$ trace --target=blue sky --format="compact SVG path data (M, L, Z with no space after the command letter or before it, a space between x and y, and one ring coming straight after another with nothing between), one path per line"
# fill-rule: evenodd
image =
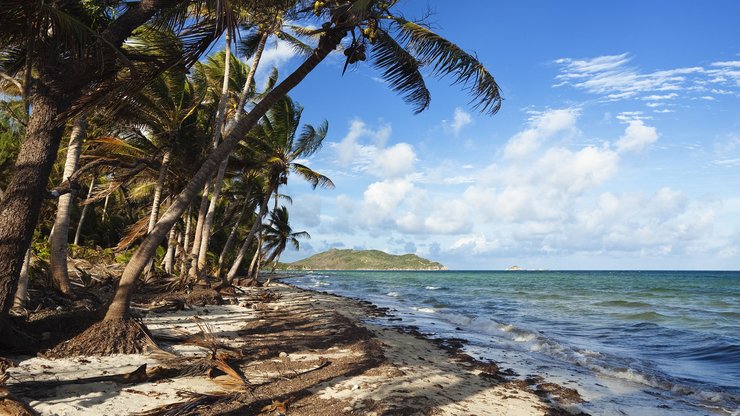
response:
M432 106L419 116L385 85L368 64L341 74L341 53L332 56L291 94L305 107L304 122L329 121L330 129L323 149L306 163L334 180L337 189L314 191L293 176L284 192L292 195L291 217L294 229L308 231L313 238L303 242L301 252L287 252L282 259L290 261L331 248L379 249L398 254L411 252L443 263L452 269L500 269L516 264L530 269L740 269L740 24L740 3L733 1L692 2L686 1L561 2L407 1L400 4L407 18L423 16L430 10L433 29L479 57L501 85L505 99L501 112L490 118L468 107L468 97L448 80L428 77ZM283 45L271 45L265 60L286 74L301 61Z

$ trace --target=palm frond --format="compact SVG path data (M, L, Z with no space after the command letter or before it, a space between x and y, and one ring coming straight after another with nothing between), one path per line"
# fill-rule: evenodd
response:
M431 95L419 70L420 62L397 42L385 31L379 28L376 31L376 41L373 46L371 55L373 66L382 71L382 78L387 81L393 90L401 94L402 98L408 103L414 105L414 112L419 113L428 108L431 100Z
M304 179L311 184L314 189L318 187L329 189L333 189L335 186L331 179L313 170L308 167L301 164L295 163L291 163L291 169Z
M482 112L493 115L500 109L502 101L500 88L493 77L476 57L469 54L453 43L430 30L418 24L399 17L389 17L398 31L400 40L406 43L405 49L409 50L420 62L421 66L430 66L435 76L442 77L449 75L454 77L453 84L463 84L472 96L471 105Z
M252 31L245 36L242 36L240 40L237 42L238 50L240 54L247 58L253 56L258 47L263 34L259 31Z
M311 125L304 125L298 140L295 152L300 154L302 157L306 157L310 156L319 150L322 146L324 140L328 132L328 123L325 119L317 128Z
M310 55L313 51L313 47L303 42L296 37L284 31L280 31L276 33L276 37L281 40L289 44L293 50L298 54L304 56Z

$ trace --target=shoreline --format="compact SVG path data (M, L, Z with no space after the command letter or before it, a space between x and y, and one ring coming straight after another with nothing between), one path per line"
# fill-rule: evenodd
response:
M362 321L386 313L382 309L363 301L299 288L279 281L266 289L244 288L245 293L232 298L224 305L195 306L189 310L146 313L144 321L166 352L108 357L77 357L56 359L14 357L18 366L9 370L8 390L44 415L127 414L156 414L155 409L178 403L200 403L202 407L193 414L220 414L245 411L262 415L279 414L284 405L289 415L364 415L403 414L465 415L475 414L554 415L577 413L578 394L539 378L517 379L492 363L479 362L461 352L459 343L430 340L408 328L389 328ZM203 360L215 347L216 354L230 355L229 362L243 377L201 372L169 377L154 376L177 363ZM134 383L95 379L110 375L135 373L145 363L145 378ZM201 342L185 342L188 337Z

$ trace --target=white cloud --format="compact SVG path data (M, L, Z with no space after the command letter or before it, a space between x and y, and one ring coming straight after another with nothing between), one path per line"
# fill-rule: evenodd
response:
M740 87L740 68L737 61L728 61L714 62L707 68L699 66L650 71L644 71L628 66L632 59L629 54L603 56L583 59L562 58L553 62L560 67L559 74L555 77L558 82L555 87L570 86L600 96L605 100L612 101L636 98L650 101L675 99L679 97L679 92L699 92L707 90L706 85L711 84L724 87L724 91Z
M363 199L362 216L371 223L377 223L394 216L394 212L414 188L414 185L409 181L397 179L381 181L370 184L363 194Z
M650 116L645 116L643 112L639 111L626 111L618 114L615 118L621 121L626 122L630 122L634 120L643 120L652 118Z
M644 100L654 101L657 100L667 100L678 97L678 94L674 93L669 93L671 94L659 95L651 95L644 97L641 98Z
M451 130L457 136L463 128L468 125L472 123L472 116L461 108L455 108L452 122L446 121L448 120L443 120L443 125L447 128Z
M346 136L339 142L330 144L337 156L336 162L343 167L351 166L352 171L368 173L381 178L387 178L396 177L410 172L416 159L415 153L412 146L406 143L399 143L387 148L385 146L392 132L390 124L382 124L376 129L371 129L362 120L356 119L351 122Z
M657 141L658 137L656 127L646 126L642 120L631 120L625 130L625 134L616 142L616 147L619 152L642 152L648 148Z
M459 238L450 247L451 250L456 251L460 251L471 252L475 254L484 254L491 253L500 247L500 242L496 239L489 240L484 234L479 234L475 235L471 235Z
M258 80L263 80L267 73L268 75L274 66L279 69L298 54L291 45L283 41L278 40L271 45L268 42L260 59L257 77Z
M729 67L740 68L740 61L723 61L719 62L715 62L711 64L711 66L718 67Z
M535 116L530 120L530 127L518 133L509 139L504 149L504 156L508 158L519 158L528 156L538 149L544 141L550 138L560 132L570 132L574 131L575 125L579 112L577 109L570 108L566 109L550 110Z
M384 149L377 150L375 159L370 167L378 176L392 178L404 175L410 173L413 168L414 163L416 159L416 155L411 145L404 143L399 143L395 145Z
M390 138L390 125L376 125L373 129L358 119L352 122L343 141L334 145L339 163L343 150L355 170L378 178L364 188L359 184L360 195L337 197L337 210L319 216L321 229L335 233L352 233L364 246L379 248L387 246L397 250L408 243L408 238L392 244L386 242L400 235L413 235L417 251L424 253L430 238L442 243L448 253L471 264L492 265L492 259L585 257L599 258L607 253L621 259L656 256L673 257L691 253L705 253L714 257L736 252L739 241L729 242L713 237L718 202L692 199L682 192L646 180L639 192L611 191L612 185L623 187L620 166L631 153L646 151L661 137L657 129L649 124L649 117L640 111L620 113L616 118L624 122L624 131L606 139L599 138L600 145L585 145L576 143L597 143L596 138L578 130L579 109L563 109L538 112L493 156L508 155L487 166L450 160L433 160L431 168L418 159L415 149L407 143L384 145ZM715 166L737 166L740 139L729 137L715 148ZM578 132L579 142L568 140L574 132ZM720 241L707 249L707 241ZM602 123L615 120L611 114ZM625 181L634 180L631 171Z
M595 207L580 209L576 215L576 220L567 231L571 238L570 242L561 241L561 247L565 248L569 245L585 250L589 247L599 247L605 250L635 252L646 254L663 254L685 251L690 244L708 236L712 230L715 215L713 209L689 204L687 197L683 193L667 188L661 188L651 196L647 197L638 193L627 193L616 195L608 192L601 194Z

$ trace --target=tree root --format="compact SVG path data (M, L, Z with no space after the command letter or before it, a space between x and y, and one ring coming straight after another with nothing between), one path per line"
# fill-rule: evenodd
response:
M114 319L112 320L104 320L96 323L79 335L48 350L44 355L49 358L56 358L83 355L96 356L118 354L133 354L142 353L150 348L158 348L143 323L133 319Z

